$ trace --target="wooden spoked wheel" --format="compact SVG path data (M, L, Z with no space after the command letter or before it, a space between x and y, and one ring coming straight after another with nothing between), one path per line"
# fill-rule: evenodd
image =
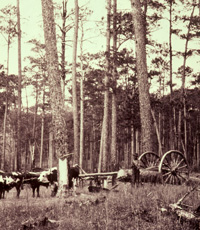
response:
M162 172L164 182L170 184L175 184L179 185L183 183L188 179L189 175L189 169L188 164L186 159L182 153L176 150L172 150L167 152L162 156L158 169L161 174Z
M138 159L139 159L140 163L140 168L143 169L149 170L152 171L158 171L158 167L160 159L160 158L156 153L148 151L148 152L143 153Z

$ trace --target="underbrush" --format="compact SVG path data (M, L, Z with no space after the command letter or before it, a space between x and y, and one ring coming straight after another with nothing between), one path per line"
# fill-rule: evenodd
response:
M41 198L32 198L29 190L24 191L21 198L17 199L12 196L8 197L4 200L0 200L0 216L1 220L0 225L0 229L11 230L22 229L22 223L28 220L35 220L39 218L47 217L55 222L54 226L49 225L40 227L39 225L34 229L75 229L73 230L96 229L108 230L117 229L138 229L153 230L157 229L168 230L182 230L180 229L191 230L191 227L189 223L182 222L169 212L162 213L160 208L166 208L171 203L177 202L189 189L187 186L157 185L144 184L143 186L132 188L129 183L126 184L122 183L114 190L110 192L102 192L99 194L89 194L85 189L83 195L83 190L79 189L79 195L72 198L50 198L50 190L42 189L41 194ZM187 198L185 202L186 203L192 206L197 205L199 198L198 191Z

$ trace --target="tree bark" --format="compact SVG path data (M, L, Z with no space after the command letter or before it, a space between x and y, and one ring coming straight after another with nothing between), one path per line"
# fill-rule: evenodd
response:
M81 168L83 167L83 163L84 145L84 79L85 73L83 63L83 50L84 32L83 23L81 20L81 27L82 31L81 35L80 50L80 63L81 71L80 88L80 155L79 160L80 166Z
M48 167L51 168L53 167L54 151L53 144L53 133L51 129L49 131L49 150L48 163Z
M199 119L200 115L198 115L197 120L197 124L196 139L196 148L197 162L197 167L199 167L200 163L200 134L198 130L199 130L200 126L200 117Z
M68 154L67 135L67 131L66 124L64 118L64 111L63 96L61 86L61 79L58 62L57 44L56 37L56 33L54 17L54 11L53 4L52 0L42 0L42 13L43 17L44 33L46 49L47 68L49 85L50 99L52 118L52 125L53 127L55 148L56 154L59 159L58 168L59 195L63 195L66 191L67 186L69 185L68 178L68 159L64 157Z
M148 76L146 58L146 44L145 33L144 16L141 8L141 4L139 0L131 0L132 5L133 17L135 36L136 61L137 69L138 82L139 94L140 114L141 120L142 142L142 150L143 152L148 151L153 151L152 140L152 122L151 109L150 100L149 89Z
M155 115L153 110L151 110L152 115L153 119L156 132L158 142L159 150L158 156L159 154L160 158L163 154L162 151L162 146L160 134L158 126L156 120Z
M133 159L133 155L135 151L135 130L133 126L131 128L131 155L130 159L131 163Z
M181 122L182 116L181 107L178 111L178 122L177 133L178 137L177 144L177 148L180 152L181 150Z
M17 170L20 171L21 169L21 84L22 80L21 67L21 32L20 15L20 2L21 1L17 0L17 19L18 37L18 105L17 122L17 158L16 156L17 164Z
M139 131L140 130L136 129L135 134L136 143L135 146L136 144L135 149L135 153L139 153L140 151L140 146L139 135Z
M112 73L113 83L112 102L112 118L111 122L112 124L111 143L111 162L112 170L115 170L117 162L116 150L117 142L117 112L116 93L116 76L117 74L116 63L117 39L117 30L116 26L117 22L117 0L114 0L113 7L113 66Z
M186 70L186 63L187 57L188 45L190 38L190 31L192 22L192 18L194 13L195 8L195 4L194 3L192 10L188 27L187 35L186 39L185 48L183 64L182 84L182 101L183 105L184 123L184 141L185 151L184 153L188 161L187 150L187 119L186 102L186 95L185 88Z
M169 135L169 143L170 149L174 149L175 144L174 133L174 122L175 122L173 118L173 106L174 108L173 101L173 80L172 63L172 56L173 58L172 51L172 11L173 1L171 0L169 2L169 59L170 59L169 63L169 67L170 71L169 70L170 78L169 82L170 90L170 109L169 126L170 130Z
M173 1L171 0L168 2L170 3L169 14L170 19L169 20L169 47L170 63L170 84L169 82L170 88L170 100L172 100L173 96L173 86L172 71L172 7Z
M65 65L65 51L66 43L65 45L66 39L66 27L65 29L66 23L67 7L67 3L65 0L63 1L63 5L62 22L62 31L61 29L62 35L62 43L61 47L62 51L61 58L61 70L62 74L61 75L62 79L61 84L63 94L63 98L64 102L63 102L65 105L65 80L66 76Z
M45 88L43 85L43 103L42 108L42 112L41 116L42 114L41 123L41 141L40 156L40 168L42 168L43 155L44 145L44 126L45 110Z
M103 152L104 138L104 131L103 133L104 127L104 121L103 119L102 125L101 136L100 145L99 156L98 169L98 173L100 173L102 168L102 160Z
M38 91L39 93L38 88L38 75L36 75L36 83L35 94L36 92L35 99L34 115L33 123L32 136L32 138L30 147L31 151L31 169L35 167L35 156L36 140L36 121L37 117L38 105Z
M110 64L110 23L111 5L111 0L107 0L107 21L106 40L106 73L104 83L105 87L104 98L104 114L103 121L103 131L102 136L103 134L102 157L102 170L105 171L107 170L107 165L108 147L108 129L109 129L108 125L109 107L109 85L108 87L109 82Z
M72 92L73 110L73 118L74 136L74 161L77 163L79 159L79 129L78 112L77 99L76 80L76 67L77 51L78 33L78 21L79 13L78 0L75 0L75 25L74 30L73 47L73 51L72 70Z
M8 106L8 91L9 87L8 83L9 84L8 80L9 70L9 59L10 43L10 34L8 34L7 55L7 65L6 82L6 101L4 115L3 132L3 141L2 154L3 152L1 166L5 171L5 157L6 153L5 155L6 149L6 136L7 122Z

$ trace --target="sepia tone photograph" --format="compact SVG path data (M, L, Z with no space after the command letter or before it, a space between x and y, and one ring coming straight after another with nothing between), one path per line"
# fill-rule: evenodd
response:
M0 0L0 219L0 230L69 230L171 230L200 230L200 0Z

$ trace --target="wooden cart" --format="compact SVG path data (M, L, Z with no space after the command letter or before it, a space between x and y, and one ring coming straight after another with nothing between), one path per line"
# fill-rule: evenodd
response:
M189 176L189 167L187 161L185 157L180 151L175 150L171 150L167 152L161 157L159 157L156 153L149 151L144 153L139 157L140 165L141 170L150 171L156 171L162 175L164 184L165 183L172 184L181 184L188 180Z
M185 157L180 151L175 150L171 150L167 152L161 157L159 157L156 153L149 151L144 153L140 155L138 159L140 163L140 171L141 177L148 179L145 181L148 181L149 176L153 176L156 178L154 182L159 183L157 179L160 179L160 175L162 177L162 181L163 183L172 184L176 185L175 184L179 185L183 183L189 179L189 167L187 161ZM130 169L123 169L117 172L94 173L88 173L80 174L80 178L84 178L93 179L98 176L99 177L103 179L103 180L108 178L110 176L118 176L118 175L120 171L124 171L124 174L121 179L122 181L127 182L131 181L132 170Z

